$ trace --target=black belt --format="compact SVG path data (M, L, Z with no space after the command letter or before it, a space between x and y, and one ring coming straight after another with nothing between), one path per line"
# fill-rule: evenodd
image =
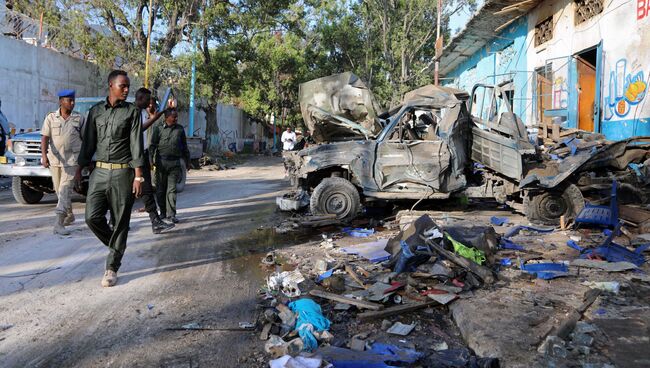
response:
M182 157L178 156L172 156L160 155L161 159L166 160L178 160Z

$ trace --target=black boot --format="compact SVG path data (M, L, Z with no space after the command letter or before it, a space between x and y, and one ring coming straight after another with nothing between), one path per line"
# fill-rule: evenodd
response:
M150 217L152 225L152 232L155 234L159 234L175 227L175 225L173 224L167 223L161 220L157 213L150 213Z

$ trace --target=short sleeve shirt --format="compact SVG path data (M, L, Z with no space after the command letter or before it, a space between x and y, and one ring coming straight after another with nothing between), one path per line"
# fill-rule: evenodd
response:
M77 165L77 160L82 144L82 131L84 124L84 117L74 111L66 120L60 113L60 109L48 114L45 118L41 132L41 135L49 137L48 155L47 155L50 165L68 167Z

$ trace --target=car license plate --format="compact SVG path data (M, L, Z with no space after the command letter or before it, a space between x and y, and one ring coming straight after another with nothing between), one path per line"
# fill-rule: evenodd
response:
M0 156L0 164L6 164L8 161L6 157L4 156Z

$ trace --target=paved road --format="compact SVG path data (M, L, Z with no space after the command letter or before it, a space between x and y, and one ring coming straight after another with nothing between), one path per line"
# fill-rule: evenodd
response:
M255 314L255 296L264 275L258 266L260 257L267 247L283 242L266 229L275 215L274 197L286 187L280 159L260 157L252 159L234 170L191 172L185 192L179 195L179 218L181 222L173 232L157 236L152 235L146 213L133 213L128 245L117 287L105 289L99 286L107 250L93 236L82 221L84 204L79 200L74 205L77 222L70 237L53 236L51 230L55 197L48 195L40 205L22 206L15 203L9 191L0 191L0 325L14 325L0 334L0 360L3 367L99 366L132 367L195 367L199 366L236 367L238 357L246 355L253 344L261 344L255 334L238 332L178 332L165 329L193 322L222 327L236 327L239 321L252 321Z

